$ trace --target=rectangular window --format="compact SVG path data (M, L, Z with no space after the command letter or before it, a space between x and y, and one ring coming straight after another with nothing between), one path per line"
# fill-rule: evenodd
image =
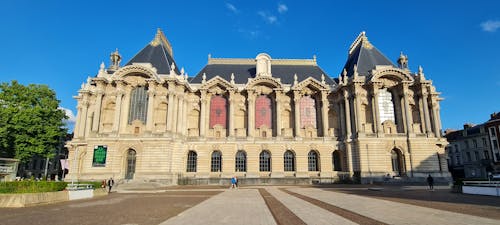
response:
M467 161L469 162L473 161L471 159L471 155L470 152L466 152Z
M496 137L496 132L495 127L490 127L489 129L490 133L489 131L490 134L490 137Z
M465 143L465 149L469 149L469 143L467 139L464 143Z
M93 162L92 166L95 167L105 167L107 154L107 146L103 145L99 145L101 146L95 146L94 151L93 158Z
M489 152L488 151L484 151L484 157L485 159L489 159L490 157L489 156Z
M493 144L492 148L495 150L498 150L498 141L496 140L492 140L492 146Z
M478 147L477 141L475 140L473 140L473 147L476 148Z
M474 152L475 159L476 161L480 160L479 152L477 151Z
M482 138L483 143L483 147L487 147L488 146L487 141L487 139L486 138Z

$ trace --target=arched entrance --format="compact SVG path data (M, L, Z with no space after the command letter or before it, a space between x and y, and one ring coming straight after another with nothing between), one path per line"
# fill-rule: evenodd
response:
M136 161L136 151L132 149L129 149L127 153L127 159L126 170L125 179L133 179L135 173Z
M404 165L404 159L403 155L399 149L392 149L391 151L391 155L392 169L395 174L396 172L396 175L400 176L404 175L405 171L404 170L405 166Z

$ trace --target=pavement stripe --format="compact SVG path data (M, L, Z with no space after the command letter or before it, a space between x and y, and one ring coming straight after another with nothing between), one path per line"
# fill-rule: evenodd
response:
M272 214L278 225L305 225L306 223L298 217L284 205L263 188L258 188L259 192L263 198L265 202Z
M290 191L285 189L280 189L287 193L291 195L306 201L322 208L336 214L361 225L386 225L386 223L367 217L352 211L341 208L310 197Z
M474 216L429 208L383 200L355 195L317 189L311 188L289 188L288 191L294 192L335 206L344 209L359 213L361 215L390 224L404 224L413 225L420 224L424 225L433 224L443 224L466 225L476 224L487 225L487 224L496 225L500 224L500 220L494 220L487 218Z
M240 189L236 190L232 190L227 190L206 200L199 204L160 224L162 225L173 224L206 225L204 224L233 225L241 224L248 225L256 225L267 224L272 225L276 224L274 219L266 204L256 189Z
M340 224L345 225L355 225L357 224L345 218L303 200L288 194L282 191L275 187L266 187L266 190L301 219L307 224L322 225Z

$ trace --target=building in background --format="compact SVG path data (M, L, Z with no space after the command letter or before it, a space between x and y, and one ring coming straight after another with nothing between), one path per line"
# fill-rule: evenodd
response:
M488 133L485 124L475 125L469 124L465 124L463 130L453 131L447 131L445 135L449 143L446 149L448 157L447 159L450 171L454 179L461 178L487 178L488 172L492 172L492 155L489 142Z
M500 146L499 148L500 142L500 113L496 112L490 115L490 120L488 120L485 124L485 129L487 130L489 137L491 149L493 164L493 172L497 174L500 174Z
M363 31L350 46L346 63L338 78L333 79L318 66L316 57L309 59L274 59L264 52L252 58L208 58L208 63L196 76L191 77L175 62L171 45L159 29L154 39L123 66L119 65L123 57L116 51L111 54L111 65L107 68L102 64L96 76L88 78L75 97L79 104L74 138L68 143L70 166L68 179L100 180L112 177L119 180L153 181L174 184L180 181L195 183L217 183L236 175L244 183L297 183L330 182L342 179L352 179L363 182L382 180L388 176L422 182L430 173L437 180L449 180L445 153L446 139L441 136L440 96L431 80L426 79L421 66L415 74L408 69L408 57L401 54L396 65L371 44Z

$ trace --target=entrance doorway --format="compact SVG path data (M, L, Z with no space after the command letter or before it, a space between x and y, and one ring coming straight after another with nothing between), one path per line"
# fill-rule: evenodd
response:
M132 149L129 149L127 155L127 162L125 179L133 179L135 173L136 159L136 151Z
M399 149L393 149L391 150L391 154L392 168L393 172L395 172L397 176L401 176L404 175L404 160L403 155Z

